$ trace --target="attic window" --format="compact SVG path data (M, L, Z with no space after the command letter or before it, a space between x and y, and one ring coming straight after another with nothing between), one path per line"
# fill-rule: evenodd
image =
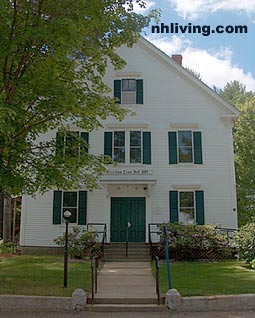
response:
M128 78L130 79L114 80L114 97L118 99L118 103L125 105L139 104L143 104L143 80L141 79L132 79Z

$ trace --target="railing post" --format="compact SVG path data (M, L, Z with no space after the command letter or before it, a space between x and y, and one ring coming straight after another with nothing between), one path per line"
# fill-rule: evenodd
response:
M128 245L129 237L128 239L129 233L129 229L131 226L130 220L129 222L128 220L126 231L126 257L128 257Z
M158 305L160 305L160 297L159 282L159 259L156 255L155 260L156 276L156 285L157 301Z
M94 279L95 278L94 271L94 265L95 261L94 257L92 257L91 262L91 285L92 289L91 287L92 291L91 289L92 299L92 304L94 304L94 292L95 294L94 287L95 284Z

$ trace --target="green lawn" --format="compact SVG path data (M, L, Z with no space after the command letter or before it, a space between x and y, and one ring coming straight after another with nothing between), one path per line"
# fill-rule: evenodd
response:
M0 255L0 294L34 295L61 296L71 296L74 289L79 288L86 290L90 290L90 281L91 276L90 267L90 263L86 263L78 261L73 261L69 262L68 275L68 288L63 288L63 257L55 256L24 256L4 257Z
M172 287L178 290L182 296L216 295L225 294L240 294L255 293L255 271L250 269L243 262L237 261L223 261L221 262L215 262L211 263L203 262L185 262L171 263L170 267L171 269ZM168 289L166 264L160 264L160 284L161 292L165 293ZM153 262L153 271L155 271L154 264Z

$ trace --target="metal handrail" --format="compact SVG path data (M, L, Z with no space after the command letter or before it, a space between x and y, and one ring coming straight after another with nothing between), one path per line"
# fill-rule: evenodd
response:
M126 257L128 257L128 232L129 228L127 225L126 232Z
M156 286L157 300L157 304L160 305L160 295L159 280L159 259L157 256L154 258L155 262L156 276Z
M98 257L92 257L91 260L91 286L92 304L94 304L95 293L97 293L97 286L98 270L98 266L99 260L98 262Z
M87 230L89 230L89 227L96 226L103 226L103 231L96 231L96 233L100 234L104 234L102 236L101 245L102 255L104 258L104 244L106 243L107 239L107 224L105 223L87 223Z

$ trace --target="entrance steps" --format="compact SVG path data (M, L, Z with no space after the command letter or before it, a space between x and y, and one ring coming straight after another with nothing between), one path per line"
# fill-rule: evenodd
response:
M126 257L126 243L111 243L105 244L104 249L104 261L109 262L113 261L122 262L147 262L151 261L150 252L150 247L148 243L139 243L141 242L135 243L132 242L128 243L128 252Z
M152 304L95 304L91 305L89 304L85 307L81 309L88 312L128 312L126 313L133 312L160 312L167 311L167 310L166 306L162 305Z
M157 296L155 283L155 279L152 275L150 263L148 262L139 262L105 262L99 274L98 278L97 293L95 293L94 301L90 298L87 299L87 306L82 308L82 310L93 312L156 312L167 311L162 298L160 306L157 303Z

